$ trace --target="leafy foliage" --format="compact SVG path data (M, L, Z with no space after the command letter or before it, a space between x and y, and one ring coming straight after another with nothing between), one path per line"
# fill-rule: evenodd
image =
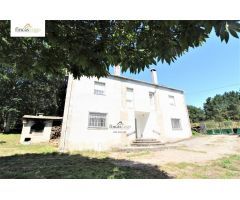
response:
M222 95L216 95L215 97L211 98L209 97L204 104L204 109L207 121L208 120L222 121L227 120L240 120L240 92L236 92L232 91L230 92L226 92Z
M207 98L205 103L204 104L204 109L198 108L194 106L188 105L188 110L190 119L192 123L199 122L204 120L208 120L208 126L211 127L212 123L215 128L215 122L223 122L222 127L228 127L227 123L232 123L227 120L239 121L240 119L240 92L236 91L229 91L231 92L226 92L222 95L215 95L213 98L209 97Z
M129 69L131 73L138 73L151 64L155 64L160 61L169 63L173 62L179 57L191 48L198 47L204 43L213 29L215 30L217 36L223 41L228 42L230 35L237 38L240 31L240 24L236 21L135 21L122 21L111 20L107 21L46 21L46 37L42 38L16 38L10 37L10 21L0 21L1 38L0 39L0 63L10 66L15 66L18 71L23 72L29 76L36 73L45 73L60 74L67 69L69 72L73 73L74 77L87 76L95 76L99 77L108 75L109 66L121 64L123 73Z
M17 73L15 68L11 67L1 66L0 71L0 128L2 127L5 131L9 131L9 128L13 127L17 123L21 124L21 117L25 114L34 114L41 112L47 115L62 115L63 111L65 96L65 89L66 85L64 80L64 76L54 76L47 74L35 74L32 79L28 78L22 76Z
M203 121L205 119L205 115L204 110L203 110L200 108L195 107L195 106L190 105L188 106L187 106L189 114L190 121L193 123Z

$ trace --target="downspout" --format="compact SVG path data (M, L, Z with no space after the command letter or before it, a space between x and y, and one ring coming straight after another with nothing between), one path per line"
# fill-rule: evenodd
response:
M70 101L71 103L72 87L73 79L72 75L69 74L68 77L67 90L66 94L64 110L62 126L61 136L59 150L60 152L64 152L66 149L67 130L69 117Z

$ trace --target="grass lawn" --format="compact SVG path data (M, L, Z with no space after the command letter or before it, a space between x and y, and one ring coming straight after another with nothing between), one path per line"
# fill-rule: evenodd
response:
M0 132L0 157L5 156L11 156L17 154L37 153L48 153L57 152L57 148L53 146L51 146L47 144L29 145L23 145L19 143L20 139L20 134L1 134Z
M237 178L238 180L240 177L240 155L231 155L220 159L209 162L202 164L184 163L169 163L163 166L162 165L162 169L173 175L174 177L179 178L193 178L210 179L214 179L218 178L223 179Z
M148 178L153 178L157 179L162 178L240 178L240 155L232 155L213 161L199 164L191 163L170 163L160 166L156 166L144 164L139 165L132 162L130 158L145 156L152 153L148 151L131 152L126 158L121 160L110 158L110 152L103 152L85 151L69 153L58 153L57 148L48 144L24 145L19 144L20 134L0 134L0 178L87 178L99 178L103 179L122 178L127 178L132 179L137 178L141 179ZM121 166L121 163L129 164L129 166Z
M104 179L121 178L170 178L165 172L160 170L157 166L145 165L133 167L127 167L114 164L115 160L108 157L108 153L104 152L95 152L89 151L81 152L77 152L69 154L57 152L57 148L49 145L50 144L28 145L23 145L19 144L20 135L16 134L0 134L0 178L87 178L100 178ZM125 162L132 162L123 160Z

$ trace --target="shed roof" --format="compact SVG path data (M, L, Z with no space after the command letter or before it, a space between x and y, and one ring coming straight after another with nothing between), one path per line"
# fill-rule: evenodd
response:
M54 120L62 120L63 118L64 117L54 116L41 116L29 115L25 115L24 114L23 119L39 119Z

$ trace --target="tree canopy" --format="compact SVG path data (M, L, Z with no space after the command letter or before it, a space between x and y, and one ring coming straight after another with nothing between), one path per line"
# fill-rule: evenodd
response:
M1 38L0 39L0 63L6 66L15 66L18 71L30 76L35 73L46 73L58 74L66 70L73 73L74 77L87 76L95 76L99 77L108 75L109 66L121 64L123 73L129 69L131 73L137 73L143 70L151 64L155 64L160 61L169 63L173 62L192 47L193 48L200 46L204 43L213 29L221 41L229 42L229 34L237 38L240 31L240 24L236 21L146 21L118 21L114 20L104 21L46 21L46 37L40 38L24 38L10 37L10 21L0 21Z
M217 95L212 98L211 97L207 98L205 103L204 104L204 110L206 115L206 119L209 120L221 121L226 120L240 120L240 92L236 92L232 91L230 92L226 92L222 95Z
M190 120L192 123L199 122L205 120L205 115L204 110L203 110L200 108L190 105L187 106Z
M6 133L11 128L15 128L19 125L22 126L21 120L22 116L27 114L34 115L41 112L47 115L58 115L62 116L64 107L66 83L63 76L55 76L47 74L38 74L34 75L31 79L23 77L17 73L14 67L0 66L0 126L0 130L3 129Z
M213 97L208 97L206 100L204 104L204 108L203 109L193 106L189 105L188 108L189 115L190 119L190 121L194 123L206 120L212 120L217 121L219 122L228 120L239 121L240 119L240 92L238 91L232 91L228 92L223 93L225 94L220 95L220 94L216 95Z

